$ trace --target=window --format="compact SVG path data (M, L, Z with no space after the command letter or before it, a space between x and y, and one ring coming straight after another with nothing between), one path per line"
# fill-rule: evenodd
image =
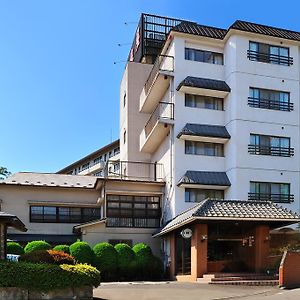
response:
M114 166L114 173L118 173L120 170L120 164L119 163L115 163Z
M111 158L113 156L112 151L109 151L109 158Z
M262 89L250 87L249 90L248 105L252 107L259 108L263 108L276 110L289 111L293 110L293 105L290 101L290 93L288 92L279 91L264 89Z
M125 145L126 141L126 130L124 130L123 137L123 142Z
M262 135L254 134L250 134L250 143L248 146L248 151L250 154L259 155L265 155L278 156L289 157L294 155L294 149L290 147L290 138L286 137L282 137Z
M201 50L189 48L185 48L185 59L195 61L208 63L220 65L223 65L223 54L221 53L216 53L214 52Z
M285 47L276 46L262 43L254 42L250 41L249 44L248 56L249 60L262 62L276 64L289 66L293 64L293 58L289 56L289 48Z
M280 202L284 203L285 202L289 203L293 201L294 197L295 196L290 194L290 184L288 183L281 183L261 182L250 182L250 187L249 200L256 200L267 201Z
M35 223L81 223L101 218L101 212L100 208L93 208L71 207L67 207L63 206L59 207L55 206L30 206L30 222Z
M103 172L102 170L93 174L95 175L93 176L102 177L103 176Z
M203 189L196 189L186 188L185 191L185 202L200 202L208 198L217 199L224 199L224 192L223 190Z
M127 98L126 92L124 92L123 100L123 104L124 108L126 104L126 96Z
M107 204L106 202L107 210L107 227L125 227L152 228L159 227L160 225L161 208L160 207L160 197L156 196L141 196L119 195L107 195Z
M105 163L107 160L107 154L103 154L105 155L103 156L104 158Z
M89 163L84 164L82 165L82 169L81 170L83 171L89 168Z
M220 98L205 96L193 95L189 94L185 94L185 105L186 107L201 108L217 110L223 110L223 100L224 99Z
M177 275L186 275L191 274L191 237L190 239L186 239L181 236L180 231L177 231L175 237L175 255L176 267L175 271Z
M223 148L223 144L214 143L210 143L193 141L185 141L185 154L199 155L214 156L223 156L224 154Z
M120 153L120 148L119 147L115 149L114 150L114 155L116 155Z
M101 162L102 160L102 156L97 157L96 160L95 158L93 162L95 163L93 164L97 164Z

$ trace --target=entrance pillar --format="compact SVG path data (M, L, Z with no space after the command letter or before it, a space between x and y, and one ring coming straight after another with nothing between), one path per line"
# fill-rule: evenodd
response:
M198 278L203 276L207 271L207 255L208 233L208 228L207 224L195 224L193 228L193 232L191 242L191 280L196 281L197 279Z
M255 272L258 273L266 269L268 266L269 247L270 241L270 234L269 232L270 230L268 225L260 225L255 228Z

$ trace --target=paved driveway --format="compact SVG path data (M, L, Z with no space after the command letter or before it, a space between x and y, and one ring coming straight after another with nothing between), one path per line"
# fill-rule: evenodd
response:
M157 283L103 283L101 286L94 290L94 295L95 299L115 300L170 300L206 300L229 299L258 300L289 300L300 299L300 289L288 291L289 290L282 290L276 287L264 287L242 286L231 286L213 285L194 283L162 282Z

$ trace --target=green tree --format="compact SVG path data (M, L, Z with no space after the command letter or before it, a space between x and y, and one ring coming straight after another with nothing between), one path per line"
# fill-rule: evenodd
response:
M6 167L4 167L0 166L0 179L4 179L12 174L11 173L11 172L8 171Z

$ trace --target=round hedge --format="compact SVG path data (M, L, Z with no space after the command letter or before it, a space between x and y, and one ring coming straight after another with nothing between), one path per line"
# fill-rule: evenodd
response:
M28 253L39 250L47 250L51 249L51 245L45 241L40 240L38 241L34 241L27 243L27 244L24 249L25 253Z
M78 242L73 243L69 248L71 256L73 256L77 262L82 263L92 264L93 260L94 254L91 248L88 243L80 241L76 241Z
M37 251L26 253L20 256L18 260L23 262L40 263L55 264L59 265L64 264L74 265L75 263L75 259L70 255L61 251L51 250L37 250Z
M144 258L153 256L152 255L152 251L150 247L150 246L147 245L143 243L137 243L139 244L135 244L132 249L138 258L139 257Z
M19 243L15 242L7 242L7 253L10 254L20 255L24 253L24 249L23 248Z
M93 248L93 250L95 255L93 264L100 272L101 270L101 276L106 280L111 280L115 277L118 266L118 253L114 247L110 244L106 242L96 244Z
M65 253L70 254L70 247L67 245L58 245L54 247L53 250L60 251Z
M126 279L130 279L134 276L136 265L134 262L135 258L135 254L133 250L132 250L130 246L124 243L120 243L115 245L115 248L117 252L118 256L118 264L120 277Z

